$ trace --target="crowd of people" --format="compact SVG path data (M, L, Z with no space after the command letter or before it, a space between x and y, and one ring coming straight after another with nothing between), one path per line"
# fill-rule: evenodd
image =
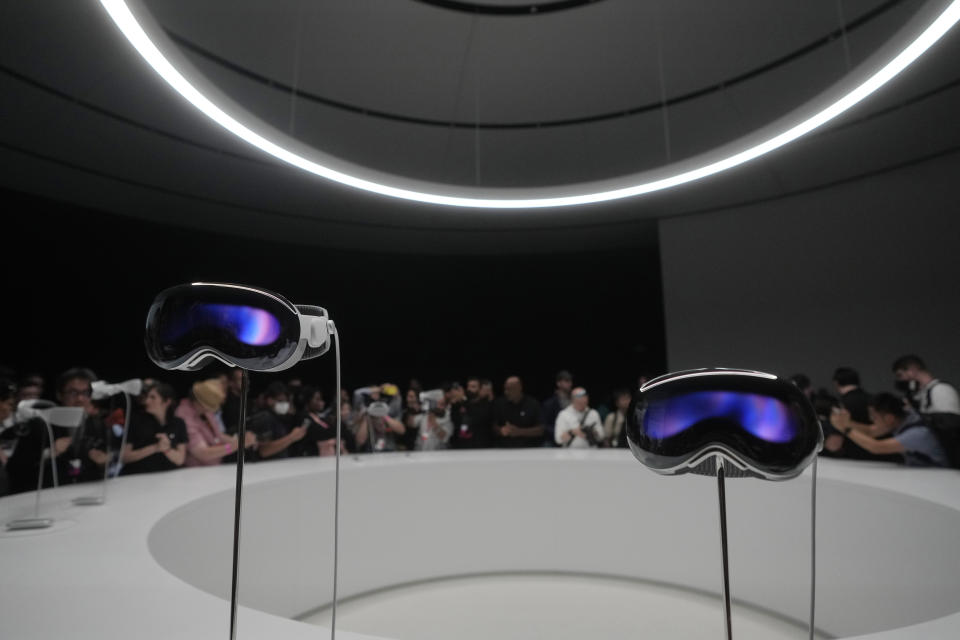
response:
M898 357L892 364L894 392L884 391L872 394L862 388L859 373L851 367L838 367L832 375L833 393L824 389L814 390L806 376L795 375L792 380L810 399L824 429L825 438L823 456L901 462L909 466L960 467L960 397L954 386L935 377L921 357L914 355Z
M49 405L80 408L86 417L78 429L52 424L52 447L46 423L38 417L17 421L18 403L46 398L46 383L42 376L26 375L15 384L13 371L0 372L0 418L0 495L27 491L44 486L97 480L107 477L234 462L242 447L246 460L255 461L307 456L328 456L336 454L336 408L318 387L306 385L299 378L275 379L250 397L243 441L238 430L241 410L242 372L236 368L194 383L182 398L164 381L144 380L140 394L128 404L112 398L93 400L95 374L87 368L73 368L58 376ZM342 391L339 399L342 453L370 453L383 451L535 447L625 447L627 414L634 393L626 388L615 390L604 402L592 407L587 389L575 385L572 374L562 370L555 375L555 391L542 402L526 393L520 376L507 377L498 396L491 380L475 377L426 390L414 379L402 390L393 382ZM812 388L808 376L797 374L791 380L810 398L826 434L823 455L868 460L890 460L912 465L958 467L953 429L960 435L960 399L954 386L937 379L918 356L899 357L892 366L894 392L869 393L862 388L857 370L842 366L833 372L833 390Z

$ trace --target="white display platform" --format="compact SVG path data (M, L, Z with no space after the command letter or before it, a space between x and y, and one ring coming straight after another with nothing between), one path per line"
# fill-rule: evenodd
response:
M347 457L342 461L341 596L356 597L399 585L482 574L556 573L637 580L710 594L719 592L720 574L715 480L701 476L661 477L643 468L627 451L493 450ZM69 499L90 493L90 485L45 491L42 515L72 521L74 525L54 532L0 534L0 638L214 638L227 636L233 485L233 467L214 467L114 480L105 506L75 507ZM819 487L817 628L829 636L886 639L960 638L960 471L906 469L891 465L823 460ZM296 619L329 605L332 535L333 459L303 459L248 465L242 536L240 638L318 638L325 631ZM727 481L732 593L737 603L805 624L809 583L809 473L786 483ZM0 522L32 515L33 495L0 498ZM641 636L642 620L610 637ZM423 617L458 615L446 606ZM339 630L345 640L368 637ZM608 628L597 618L596 630Z

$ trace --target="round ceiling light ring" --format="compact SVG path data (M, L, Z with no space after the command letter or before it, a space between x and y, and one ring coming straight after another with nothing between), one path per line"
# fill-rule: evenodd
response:
M851 89L835 87L781 119L738 140L691 158L656 169L612 179L548 188L502 188L460 187L398 177L350 163L308 146L258 119L206 80L167 37L140 0L100 0L101 4L124 36L143 58L173 89L210 119L239 138L280 160L310 173L346 186L385 196L440 206L507 210L564 207L600 203L662 191L712 176L754 160L790 143L845 113L898 75L945 35L960 19L960 0L931 0L920 10L926 17L932 9L934 18L919 25L915 19L908 27L914 34L909 43L877 68L877 53L861 69L872 67L866 78ZM206 94L195 85L206 84ZM156 42L163 42L166 52L162 51ZM193 77L192 83L184 73Z

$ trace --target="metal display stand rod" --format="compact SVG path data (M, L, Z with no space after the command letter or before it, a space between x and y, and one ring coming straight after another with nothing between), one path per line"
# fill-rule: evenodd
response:
M104 472L101 484L101 491L99 496L82 496L74 499L73 504L80 506L89 506L102 505L106 503L112 456L112 452L110 444L112 439L110 431L105 424L105 444L106 460L104 464ZM122 466L122 458L127 439L127 434L129 430L132 407L130 394L123 392L126 403L126 407L124 415L124 423L118 455L116 470L118 476Z
M728 547L726 519L725 478L723 459L717 458L717 472L720 528L722 564L722 594L724 602L724 610L725 636L727 640L732 640L732 621L729 576Z
M230 640L236 640L237 625L240 533L244 461L245 455L246 412L247 397L249 388L249 372L241 368L242 376L240 400L239 421L237 432L237 456L233 542L231 592L230 625Z
M328 325L331 336L334 340L335 352L336 374L336 431L334 509L334 533L332 603L331 626L331 640L335 640L336 634L336 619L338 595L339 541L339 509L340 487L341 437L341 405L340 401L341 387L340 336L333 321L329 320Z

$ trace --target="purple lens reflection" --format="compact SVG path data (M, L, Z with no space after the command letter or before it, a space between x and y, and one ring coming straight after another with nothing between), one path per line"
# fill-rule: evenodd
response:
M205 319L212 320L215 325L231 331L238 340L247 344L259 346L273 343L280 336L281 330L279 321L271 314L265 310L253 307L223 304L207 304L201 306L201 313Z
M200 303L192 306L173 320L164 338L169 341L175 340L193 330L203 327L212 327L229 332L239 341L250 345L259 346L272 344L280 337L282 329L279 321L272 313L256 307L225 304Z
M793 412L780 400L768 396L734 391L704 391L688 393L654 402L646 410L643 420L644 431L650 438L662 440L676 435L702 421L710 419L726 419L739 425L749 433L767 442L784 443L791 441L798 434L798 424Z

